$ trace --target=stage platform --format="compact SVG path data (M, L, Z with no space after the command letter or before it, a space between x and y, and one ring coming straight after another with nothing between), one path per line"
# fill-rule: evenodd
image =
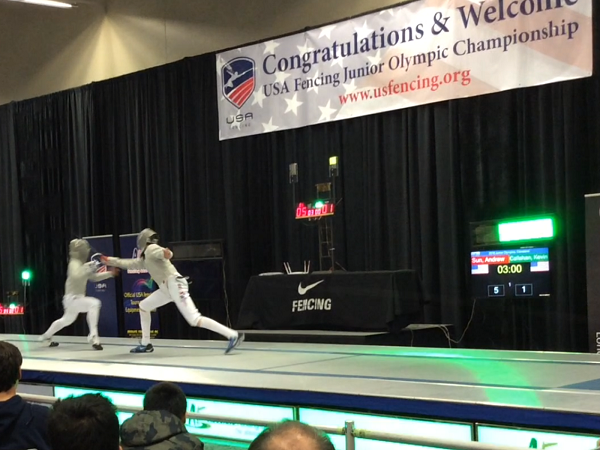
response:
M156 381L168 380L181 384L188 396L268 404L301 406L447 420L548 428L600 434L600 356L591 354L443 349L311 344L246 342L228 355L224 355L225 341L194 341L154 340L155 352L148 354L130 354L128 350L138 342L129 339L103 338L104 351L94 351L82 337L57 337L60 347L48 348L38 343L35 336L0 335L0 339L15 343L23 353L23 382L136 392L143 392Z
M451 333L454 328L451 324L412 324L395 333L380 331L335 331L313 330L239 330L246 334L246 341L253 342L308 343L354 345L399 346L432 347L449 347L449 342L445 332Z

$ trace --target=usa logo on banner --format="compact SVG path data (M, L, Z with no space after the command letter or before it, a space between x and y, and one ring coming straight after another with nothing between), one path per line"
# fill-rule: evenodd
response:
M254 92L255 84L255 63L252 59L244 57L240 57L231 60L225 64L222 68L223 90L223 94L226 99L237 108L241 108Z

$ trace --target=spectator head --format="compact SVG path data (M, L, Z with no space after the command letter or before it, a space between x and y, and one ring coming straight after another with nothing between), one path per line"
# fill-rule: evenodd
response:
M50 413L48 421L48 434L52 448L63 450L119 450L119 423L114 405L106 398L99 394L87 394L79 397L69 397L63 400L58 400L54 405Z
M325 434L313 427L303 423L295 421L285 421L266 429L253 441L248 450L335 450L333 445L330 440Z
M151 411L157 411L162 410L167 411L179 418L185 423L186 419L187 400L185 394L181 388L174 383L166 382L162 382L154 385L145 393L143 404L144 410Z
M3 393L16 395L16 388L21 375L22 356L20 350L12 344L4 341L0 341L0 393Z

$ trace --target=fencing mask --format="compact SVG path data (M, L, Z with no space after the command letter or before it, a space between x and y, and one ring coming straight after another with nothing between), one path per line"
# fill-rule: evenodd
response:
M137 239L137 245L138 249L144 251L147 245L152 244L157 244L159 239L158 234L153 230L149 228L146 228L139 233Z
M84 263L86 262L90 254L91 247L87 241L82 239L75 239L70 242L69 247L69 254L70 258L76 259Z

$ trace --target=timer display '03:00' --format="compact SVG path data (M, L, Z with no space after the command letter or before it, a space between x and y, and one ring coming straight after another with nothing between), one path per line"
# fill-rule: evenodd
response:
M523 265L521 264L510 264L508 265L498 265L496 271L497 269L497 273L502 275L505 274L519 274L523 272Z

